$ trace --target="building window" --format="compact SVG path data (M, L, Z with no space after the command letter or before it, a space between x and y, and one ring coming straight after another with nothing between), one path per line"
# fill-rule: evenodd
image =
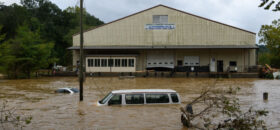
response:
M121 60L122 62L122 67L127 67L127 59L123 59Z
M129 67L134 67L134 59L129 59Z
M94 61L95 65L94 63L95 67L100 67L100 59L95 59L95 63Z
M88 67L90 67L90 59L88 59Z
M111 67L113 66L113 59L108 59L108 66Z
M153 24L168 24L168 15L153 15Z
M101 59L101 67L107 67L107 59Z
M93 67L93 59L88 59L88 67Z
M120 59L115 59L115 67L120 67Z

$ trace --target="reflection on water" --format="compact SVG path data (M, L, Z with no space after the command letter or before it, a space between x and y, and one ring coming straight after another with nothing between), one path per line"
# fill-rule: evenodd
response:
M79 103L79 94L54 94L55 89L65 87L74 87L78 88L78 79L73 77L56 77L54 78L48 78L21 80L2 80L0 83L0 98L2 102L5 99L9 101L9 106L16 106L22 112L33 116L32 124L24 129L185 129L180 122L180 114L179 107L182 105L146 105L124 106L96 107L96 101L102 99L106 94L112 90L121 89L129 89L166 88L176 90L181 96L183 107L192 99L198 96L202 90L210 86L215 86L222 89L230 87L239 87L242 89L238 94L243 108L246 109L252 106L260 109L264 108L270 111L269 116L265 119L269 128L280 129L280 96L279 91L280 80L242 79L219 79L197 78L137 78L133 79L105 78L87 78L84 87L84 101ZM266 103L262 99L262 92L269 92L269 99Z

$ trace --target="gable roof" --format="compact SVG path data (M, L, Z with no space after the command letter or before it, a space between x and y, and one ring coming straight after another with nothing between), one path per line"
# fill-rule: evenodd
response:
M257 33L253 32L243 29L233 26L223 23L216 21L203 17L196 15L183 11L170 7L160 4L158 5L157 5L153 7L140 11L130 15L124 17L104 24L96 27L90 28L84 31L84 33L98 28L105 26L110 24L127 18L141 13L147 11L161 6L166 8L180 12L186 14L199 18L213 22L223 25L237 29L243 31L256 35L256 34ZM81 33L76 33L71 36L74 36L78 35Z

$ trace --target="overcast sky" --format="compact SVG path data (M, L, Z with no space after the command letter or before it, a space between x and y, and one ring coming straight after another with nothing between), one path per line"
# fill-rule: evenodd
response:
M106 23L126 16L151 7L161 4L184 11L190 13L197 15L227 24L241 28L253 32L258 33L261 25L266 24L270 24L272 20L280 18L280 12L274 12L270 10L268 11L258 7L260 0L98 0L84 0L84 6L88 12ZM79 5L79 0L49 0L56 4L62 9L72 6ZM5 3L7 5L14 3L19 3L20 0L0 0L0 1Z

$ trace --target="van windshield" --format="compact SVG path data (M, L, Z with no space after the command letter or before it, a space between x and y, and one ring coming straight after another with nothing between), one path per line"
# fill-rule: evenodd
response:
M109 94L105 96L102 100L99 101L100 104L104 104L111 98L112 94L113 93L109 93Z

